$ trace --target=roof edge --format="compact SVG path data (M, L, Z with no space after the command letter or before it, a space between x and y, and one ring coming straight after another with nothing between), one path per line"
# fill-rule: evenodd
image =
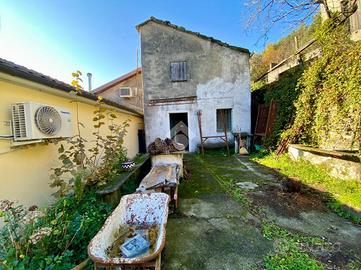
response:
M0 58L0 72L16 77L17 77L40 84L53 88L56 90L65 92L70 93L71 91L75 91L75 88L72 86L63 82L38 72L4 59ZM134 114L138 116L143 116L137 111L132 109L125 106L119 104L107 99L101 100L107 105ZM93 101L97 101L98 97L94 94L83 90L77 95L79 96Z
M169 21L166 21L158 19L152 16L147 20L140 24L136 25L136 29L140 32L140 28L144 26L150 22L154 22L177 30L186 33L196 36L202 39L207 40L209 41L236 51L245 53L250 54L250 52L248 49L231 45L227 43L209 36L204 35L198 32L196 32L189 30L184 27L173 24Z
M133 77L141 73L143 68L139 67L117 78L112 80L109 82L102 85L91 91L92 93L97 95L120 83Z

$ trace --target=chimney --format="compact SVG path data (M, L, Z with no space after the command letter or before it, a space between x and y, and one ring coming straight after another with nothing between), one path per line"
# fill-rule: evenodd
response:
M92 89L92 73L87 73L88 81L88 89L90 93Z

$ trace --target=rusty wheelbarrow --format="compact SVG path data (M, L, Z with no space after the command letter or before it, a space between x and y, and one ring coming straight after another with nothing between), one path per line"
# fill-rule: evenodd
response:
M166 233L166 228L168 213L169 196L164 193L137 193L123 196L119 204L113 212L107 219L101 229L91 241L88 247L88 255L94 263L94 269L134 269L135 267L160 270L161 253L165 245ZM153 247L146 252L138 256L129 258L125 257L119 252L117 256L109 256L109 250L115 242L119 236L119 230L124 227L135 228L149 228L157 226L157 232L154 241Z
M175 208L177 208L178 200L178 190L180 170L180 166L177 164L157 164L152 167L150 172L145 176L138 187L137 192L149 193L154 192L163 192L169 195L171 200L174 204Z

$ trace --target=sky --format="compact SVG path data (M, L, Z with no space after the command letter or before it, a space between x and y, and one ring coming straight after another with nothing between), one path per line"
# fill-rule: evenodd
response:
M236 46L247 48L251 51L262 51L266 43L260 30L256 28L249 29L245 27L249 16L249 11L246 5L247 1L235 0L185 0L181 1L169 0L139 0L135 1L125 0L0 0L0 57L53 77L67 83L71 82L71 73L79 69L84 75L84 88L87 89L86 76L88 72L93 73L93 89L132 70L137 67L137 54L140 50L140 38L135 26L153 16L163 20L167 20L193 31L211 36ZM274 42L289 33L291 29L277 26L269 33L267 42Z

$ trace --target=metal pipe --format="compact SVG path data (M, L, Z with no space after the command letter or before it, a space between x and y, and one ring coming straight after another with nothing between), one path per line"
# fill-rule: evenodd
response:
M90 93L92 89L92 73L87 73L88 81L88 87Z

